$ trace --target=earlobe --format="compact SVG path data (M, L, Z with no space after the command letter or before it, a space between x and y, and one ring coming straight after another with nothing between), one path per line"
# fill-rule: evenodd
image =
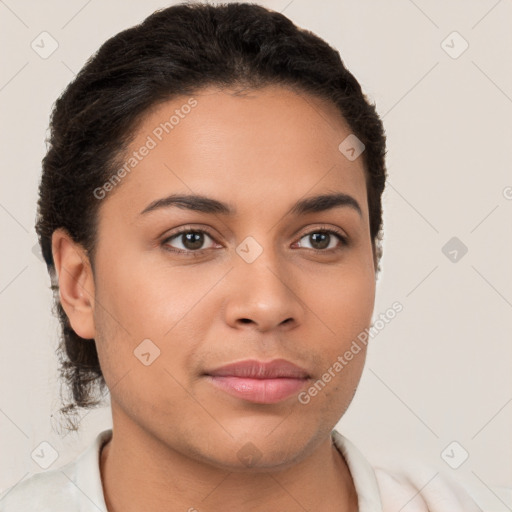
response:
M64 229L60 228L52 234L52 252L58 281L60 302L69 319L72 328L81 338L90 339L95 338L94 319L94 284L90 262L85 250L81 245L76 243Z

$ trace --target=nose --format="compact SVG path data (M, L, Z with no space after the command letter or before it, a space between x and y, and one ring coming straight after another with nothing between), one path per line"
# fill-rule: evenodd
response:
M262 332L269 331L274 329L287 330L297 327L302 321L304 313L304 304L298 293L298 283L297 276L291 264L278 256L275 251L266 248L253 260L246 258L243 252L234 256L234 267L228 276L229 280L226 289L226 297L227 305L225 310L226 322L234 328L255 329Z

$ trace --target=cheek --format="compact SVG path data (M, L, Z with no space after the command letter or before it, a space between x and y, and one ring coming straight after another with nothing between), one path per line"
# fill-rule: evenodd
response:
M160 338L191 310L193 306L207 291L211 284L197 279L192 271L169 266L156 265L141 254L124 253L118 265L104 266L98 280L100 291L99 300L125 328L136 336ZM112 255L110 260L116 260Z
M317 314L329 328L332 334L340 341L354 338L370 324L374 306L375 294L375 283L374 274L366 270L361 266L347 266L334 273L324 280L322 289L317 289L311 297L316 305Z
M155 382L165 381L171 386L167 391L172 389L173 381L163 368L167 368L182 383L189 378L185 369L194 367L194 355L205 337L210 315L203 313L208 301L200 301L218 280L218 276L204 272L200 274L191 267L178 268L167 265L147 264L141 255L131 256L125 252L121 265L112 265L107 269L98 265L97 294L98 302L96 323L101 350L106 371L114 382L130 369L138 378L139 386L146 389L155 387ZM158 355L149 367L143 366L135 355L149 352Z
M328 326L330 335L323 339L319 372L315 377L320 380L312 392L311 400L328 415L345 410L350 403L358 385L364 366L367 350L365 332L370 325L374 306L375 290L374 274L362 265L347 266L346 270L342 270L327 284L325 293L317 293L318 301L314 307L324 324Z

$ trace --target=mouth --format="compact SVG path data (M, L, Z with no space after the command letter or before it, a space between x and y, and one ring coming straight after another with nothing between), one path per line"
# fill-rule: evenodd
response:
M284 359L278 359L268 362L262 362L254 360L247 360L230 364L205 372L204 377L215 387L234 397L255 403L266 404L278 403L298 393L311 378L306 370Z

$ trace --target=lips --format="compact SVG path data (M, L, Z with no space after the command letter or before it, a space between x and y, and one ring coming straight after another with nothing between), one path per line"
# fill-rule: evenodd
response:
M284 359L276 359L269 362L262 362L255 360L247 360L229 364L207 372L206 374L212 376L225 376L242 377L256 379L287 378L308 378L310 377L306 370Z
M284 359L278 359L268 362L264 362L253 360L247 360L230 364L205 372L205 378L217 388L234 397L255 403L268 404L276 403L286 399L297 393L304 387L310 376L306 370Z

